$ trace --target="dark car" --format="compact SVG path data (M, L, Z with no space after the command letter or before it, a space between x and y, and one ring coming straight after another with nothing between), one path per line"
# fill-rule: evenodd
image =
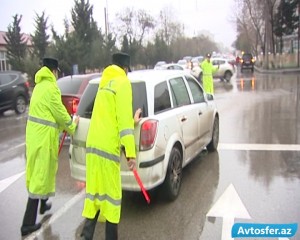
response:
M22 73L18 71L7 71L3 72L0 72L0 115L7 110L14 110L17 114L21 114L25 112L30 99L29 88L29 83L26 76Z
M250 69L253 73L254 69L254 63L255 61L252 55L253 54L248 53L244 53L242 57L240 61L241 61L241 71L242 73L244 69Z
M74 115L76 113L77 109L81 96L87 85L90 80L96 78L100 78L101 74L99 73L90 73L92 74L72 75L63 77L57 80L58 87L60 88L62 97L63 104L64 104L67 110L70 115Z

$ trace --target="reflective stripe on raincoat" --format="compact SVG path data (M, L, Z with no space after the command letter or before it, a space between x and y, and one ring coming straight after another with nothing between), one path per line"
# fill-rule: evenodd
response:
M212 63L207 61L207 59L205 59L200 65L200 66L202 70L202 77L203 87L205 92L210 94L214 94L213 76L213 74L217 71L218 67L217 66L213 66Z
M86 196L82 215L86 218L93 219L100 209L99 221L108 221L114 223L119 223L120 219L122 192L120 170L120 150L121 146L125 148L126 157L136 158L134 137L133 133L134 125L132 107L132 93L131 84L126 75L125 71L116 65L111 65L104 70L95 101L86 143Z
M29 193L29 197L45 199L55 194L55 178L58 166L59 131L63 129L70 133L74 133L76 127L66 109L62 103L61 97L61 93L57 85L55 76L53 74L47 67L43 67L35 74L35 81L36 85L33 91L30 102L28 118L26 128L26 186Z

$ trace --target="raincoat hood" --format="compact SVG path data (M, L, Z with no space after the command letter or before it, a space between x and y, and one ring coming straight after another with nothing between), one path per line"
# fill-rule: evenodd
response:
M102 87L106 86L108 83L110 81L115 78L124 77L126 77L127 76L124 70L120 67L116 65L110 65L103 71L102 78L99 86Z
M43 67L36 73L35 78L35 83L37 84L44 80L47 80L52 82L56 82L56 78L54 74L52 73L50 69L44 66L45 67Z

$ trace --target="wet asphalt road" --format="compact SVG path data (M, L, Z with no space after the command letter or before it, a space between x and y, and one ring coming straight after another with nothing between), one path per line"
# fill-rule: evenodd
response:
M215 79L215 98L220 114L220 143L218 151L210 154L204 152L184 169L180 195L177 200L171 203L165 202L161 197L160 191L151 192L151 204L147 205L141 194L124 192L123 198L121 222L119 226L119 240L131 239L190 240L221 240L223 219L219 217L207 217L207 214L231 183L247 211L252 219L235 218L235 222L260 223L300 223L300 119L299 99L300 95L300 74L271 75L244 73L237 73L228 84ZM24 140L26 115L17 116L12 112L6 112L5 116L0 117L0 240L21 239L20 228L27 199L24 170L25 170ZM38 221L44 222L42 230L22 239L78 239L83 225L81 213L83 207L84 185L74 180L70 176L68 157L68 147L64 146L59 161L56 197L51 199L53 204L50 214L43 217L38 215ZM98 223L94 239L104 239L104 225ZM293 239L300 239L299 229L297 234Z

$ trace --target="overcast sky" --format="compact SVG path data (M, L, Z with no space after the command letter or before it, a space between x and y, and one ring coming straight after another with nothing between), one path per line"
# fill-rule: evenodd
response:
M127 7L134 7L135 10L144 9L155 18L158 16L159 11L166 7L174 9L176 15L174 19L183 22L186 28L185 31L188 36L192 36L203 31L209 31L214 37L215 41L220 42L229 47L236 38L236 32L234 24L232 23L234 7L234 0L135 0L89 0L90 4L94 6L93 15L99 26L104 30L104 7L108 8L108 18L109 22L114 21L116 13L120 12ZM64 29L63 24L63 20L66 16L70 20L70 12L74 4L74 0L2 0L0 6L0 31L6 31L9 24L13 22L13 16L16 14L22 15L21 28L24 33L33 33L35 28L34 25L35 12L41 15L43 10L49 18L48 25L53 24L55 30L62 34Z

